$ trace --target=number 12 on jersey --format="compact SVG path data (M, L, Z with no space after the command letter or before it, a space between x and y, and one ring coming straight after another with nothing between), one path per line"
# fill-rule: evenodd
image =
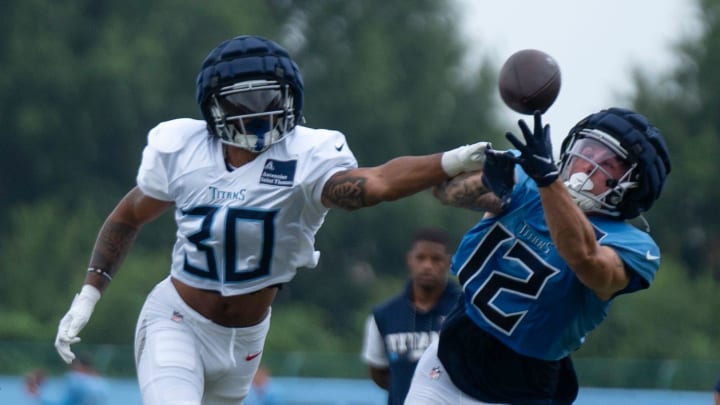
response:
M560 271L549 264L536 254L522 240L517 240L505 252L500 251L503 243L516 238L513 234L500 224L496 223L480 242L470 257L456 274L464 290L471 290L473 305L490 325L507 335L511 335L526 313L527 309L511 312L504 311L494 302L503 294L514 294L522 296L529 300L533 301L537 299L546 283L549 279ZM527 276L522 279L502 271L503 261L513 261L521 265L527 272ZM482 271L489 267L491 263L495 263L490 275L478 286L471 283ZM489 260L494 257L498 260Z

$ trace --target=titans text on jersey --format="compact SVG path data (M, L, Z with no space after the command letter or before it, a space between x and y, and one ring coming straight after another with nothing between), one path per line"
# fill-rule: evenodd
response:
M518 179L507 214L484 219L465 235L453 259L451 270L456 274L466 294L466 313L477 325L515 351L524 355L546 360L558 360L568 355L581 346L585 338L607 315L612 300L603 301L590 289L584 286L554 248L543 214L536 185L518 165L516 172ZM649 235L626 222L598 216L588 216L599 243L613 248L631 271L630 284L616 295L632 292L648 286L652 281L659 267L659 260L647 260L646 251L659 255L658 247Z
M249 293L270 285L286 282L293 278L297 267L316 267L320 254L314 250L315 234L323 222L328 210L321 202L322 186L329 177L341 170L358 167L356 160L349 147L337 149L334 145L345 144L345 136L338 131L320 130L297 126L283 142L266 151L255 160L233 170L228 170L222 157L220 138L206 136L204 120L181 119L162 123L150 132L137 178L138 185L145 194L157 199L176 202L175 216L178 226L177 239L173 250L171 275L184 283L197 288L218 291L225 296Z

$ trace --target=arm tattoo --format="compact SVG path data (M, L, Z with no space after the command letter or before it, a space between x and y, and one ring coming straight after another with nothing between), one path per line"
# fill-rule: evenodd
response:
M482 184L480 176L471 174L465 174L454 177L439 185L433 188L433 195L444 204L456 207L482 211L488 211L496 213L500 211L500 200Z
M367 191L366 187L367 179L366 177L349 176L343 173L330 177L330 179L325 184L323 192L323 197L335 207L352 210L367 206L366 197Z
M104 224L99 234L91 256L90 266L103 269L113 276L125 258L137 235L139 230L138 228L117 222L109 222Z

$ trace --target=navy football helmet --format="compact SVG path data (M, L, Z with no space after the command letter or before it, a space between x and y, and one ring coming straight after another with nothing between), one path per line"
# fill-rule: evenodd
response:
M584 212L594 212L626 219L631 219L648 210L659 197L671 168L669 152L661 133L641 114L623 108L611 108L585 117L570 130L561 147L561 176L574 200ZM607 191L597 194L590 191L595 187L589 177L598 171L605 173ZM585 171L576 171L577 161L590 168ZM621 174L612 176L610 170Z
M223 143L239 147L258 153L268 149L271 145L284 139L302 119L303 93L303 82L298 68L285 49L273 41L257 36L245 35L226 40L209 53L202 65L196 84L196 98L210 132L219 137Z

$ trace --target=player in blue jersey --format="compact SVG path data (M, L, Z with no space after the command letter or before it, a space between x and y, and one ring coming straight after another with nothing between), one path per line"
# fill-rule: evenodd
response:
M569 355L581 346L587 334L604 320L615 297L646 288L651 284L660 264L660 251L650 235L627 222L650 208L659 197L670 169L669 153L660 132L642 115L626 109L610 108L584 118L569 133L562 144L560 166L554 162L548 125L543 126L540 113L535 113L533 130L520 120L524 143L511 133L506 136L518 150L505 152L488 149L486 162L482 171L453 178L436 189L435 194L443 203L486 211L482 220L465 234L453 258L451 269L457 275L464 293L463 298L443 325L438 344L427 349L417 367L406 404L466 404L489 403L531 404L570 404L577 395L578 385Z
M74 357L70 345L80 341L78 334L87 323L101 294L116 274L142 226L173 207L177 229L169 276L158 284L147 297L137 323L135 349L137 373L144 404L239 404L247 394L260 361L270 323L271 305L280 286L292 279L299 267L316 267L320 255L314 248L315 236L330 208L352 210L402 198L442 182L457 174L482 168L487 143L482 142L431 155L398 157L376 167L359 168L344 135L338 131L310 128L303 125L303 83L299 69L282 46L258 36L239 36L220 43L203 61L196 83L196 97L204 120L185 118L162 122L150 131L137 176L137 186L131 189L105 220L94 246L84 284L59 324L55 345L62 359L69 363Z
M409 250L406 254L406 264L411 273L403 291L395 296L375 307L366 322L362 354L363 361L368 364L371 379L380 387L388 391L388 405L402 404L407 393L416 364L424 351L432 342L436 341L441 324L458 299L460 291L456 283L448 278L451 255L448 232L440 228L420 228L415 233Z

